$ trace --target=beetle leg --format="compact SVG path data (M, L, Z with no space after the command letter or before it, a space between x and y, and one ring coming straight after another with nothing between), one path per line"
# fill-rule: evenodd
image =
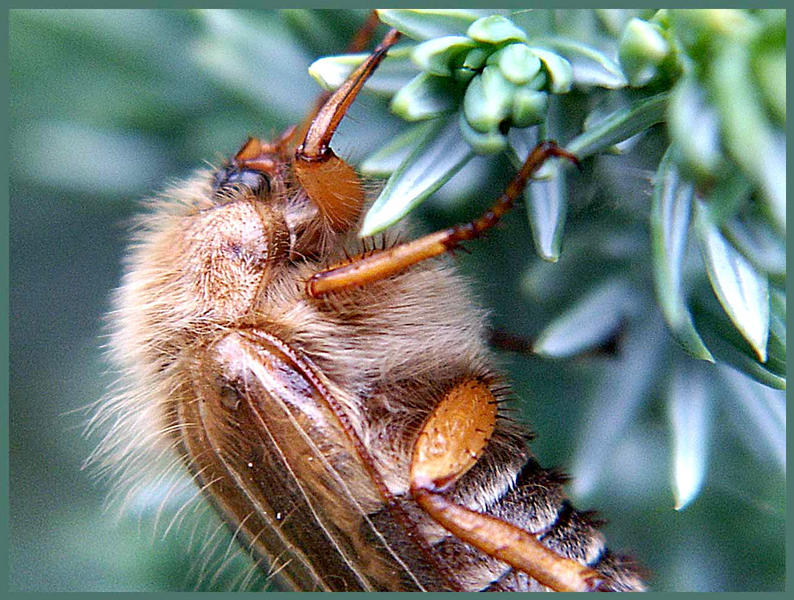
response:
M457 247L463 242L479 237L482 233L496 224L511 208L530 178L549 157L564 157L578 164L576 157L550 141L543 141L533 149L518 172L494 205L479 218L468 223L455 226L388 249L372 253L341 265L314 274L308 281L308 292L313 297L318 297L333 291L359 286L383 279L400 272L419 262L442 254Z
M275 169L275 157L279 157L279 162L289 160L290 154L294 154L298 140L306 138L309 130L320 115L332 108L325 108L332 96L331 92L324 92L318 96L314 109L300 126L293 125L284 130L273 142L250 137L234 157L234 162L242 168L258 170L267 173L273 173ZM364 23L346 49L348 53L362 52L370 42L379 23L377 11L372 10ZM338 119L342 118L349 104L355 98L358 88L350 97L346 105L341 111ZM377 65L377 61L362 78L361 85L368 78ZM329 142L336 126L326 133L327 142ZM317 151L310 148L308 156L311 161L317 159L310 154ZM392 45L394 41L387 37L382 44ZM378 62L383 58L379 55ZM385 50L381 53L385 55Z
M529 575L540 583L556 591L597 591L607 582L606 578L594 570L571 559L561 556L545 546L531 533L498 518L477 512L452 502L442 494L422 489L413 490L414 499L430 516L461 540Z
M513 334L498 328L488 328L486 332L486 338L490 347L496 350L521 354L531 355L536 353L534 347L537 341L524 336ZM573 358L609 357L613 358L621 354L623 333L625 329L625 323L619 323L609 337L597 346L574 353Z
M455 503L442 493L448 488L476 463L485 448L496 423L497 401L485 384L477 380L468 380L459 384L447 393L425 423L414 447L410 471L410 489L413 498L431 517L461 540L529 575L542 584L557 591L594 591L606 582L606 578L593 569L560 555L543 545L534 534L496 517L480 513Z
M294 151L295 147L305 136L316 116L331 96L331 91L325 91L318 95L313 109L300 126L291 126L281 134L276 144L279 148ZM376 10L372 9L369 13L367 18L348 45L345 51L346 55L364 52L371 41L380 22Z
M458 384L449 390L425 423L414 446L410 471L412 488L430 490L442 490L458 479L476 463L486 446L495 427L497 411L497 401L486 385L479 380L471 379Z
M383 40L366 60L354 70L345 82L334 92L314 118L301 146L296 151L296 162L311 162L324 159L328 153L332 153L329 145L332 137L341 120L367 80L385 57L390 47L398 41L400 34L397 30L393 29L386 34Z
M363 52L370 43L380 22L376 9L371 9L364 23L350 42L346 50L347 53L356 53Z
M337 156L330 147L331 140L340 122L366 81L385 57L388 50L401 36L393 28L373 52L328 99L312 120L301 145L296 149L293 164L294 172L299 182L313 202L318 206L332 228L338 231L348 230L357 219L364 201L364 191L357 175L352 167Z

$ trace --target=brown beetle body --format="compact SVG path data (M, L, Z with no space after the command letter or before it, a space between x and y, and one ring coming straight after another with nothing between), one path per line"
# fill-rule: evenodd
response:
M287 146L248 143L234 160L265 175L267 185L218 185L219 174L205 171L163 195L140 222L116 303L111 352L126 374L128 389L98 420L117 419L106 444L109 460L122 460L150 443L152 430L166 446L175 446L202 488L255 556L266 559L288 587L303 590L454 590L523 591L547 588L521 566L529 551L550 562L584 585L619 590L643 589L632 566L608 551L594 521L564 500L561 477L540 467L528 450L526 432L506 414L508 387L496 371L484 335L484 316L446 256L380 274L377 280L318 295L306 284L316 275L376 255L390 257L389 249L361 253L351 215L331 219L308 190ZM467 433L457 434L456 424L474 413ZM423 483L420 473L440 472L438 480ZM439 446L441 463L434 472L430 457ZM479 543L474 530L486 532Z

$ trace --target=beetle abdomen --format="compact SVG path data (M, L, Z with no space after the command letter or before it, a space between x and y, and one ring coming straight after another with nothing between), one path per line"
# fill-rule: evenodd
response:
M574 560L599 572L607 581L604 587L616 591L640 591L645 588L637 570L630 560L616 555L607 549L603 535L598 529L599 523L591 513L576 510L567 499L562 488L567 478L556 471L544 469L530 453L524 437L517 435L517 425L502 417L488 447L475 466L458 481L447 493L452 501L508 522L536 535L543 544L561 556ZM442 528L414 505L413 501L405 497L404 503L420 525L420 529L432 550L431 560L437 571L443 573L451 589L467 591L546 591L545 587L524 573L468 544ZM389 511L385 508L372 518L387 534L391 531Z
M520 526L524 529L536 534L541 543L562 556L593 568L607 578L607 588L614 591L640 591L645 588L631 561L615 555L607 549L603 535L598 529L600 523L589 513L576 510L566 498L562 488L566 478L555 471L544 469L534 458L529 457L516 476L515 483L505 494L495 499L486 512L503 520ZM546 589L531 577L477 550L462 548L463 543L454 538L450 538L440 545L450 557L468 557L460 566L461 578L471 580L474 572L480 569L488 583L477 582L476 591L537 591Z

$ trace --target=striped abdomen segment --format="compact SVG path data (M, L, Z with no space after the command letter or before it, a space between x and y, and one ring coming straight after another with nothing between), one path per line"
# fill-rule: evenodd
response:
M606 589L614 591L641 591L645 589L639 574L629 559L615 555L606 548L603 534L598 530L599 522L591 513L576 510L566 498L562 488L566 478L555 471L545 470L533 457L529 457L516 475L515 485L491 503L487 513L535 534L544 545L558 554L593 568L607 579ZM436 544L435 548L446 561L451 562L462 584L471 591L538 591L547 589L524 573L473 548L452 536Z

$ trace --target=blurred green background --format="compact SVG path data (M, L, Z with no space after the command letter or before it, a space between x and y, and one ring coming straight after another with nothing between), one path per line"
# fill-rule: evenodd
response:
M11 296L10 343L10 590L26 591L227 589L237 585L246 560L226 561L228 533L218 531L210 544L190 539L196 518L202 530L215 531L213 519L188 513L178 529L162 535L181 498L163 499L156 489L133 500L131 509L119 517L117 506L105 507L110 482L97 480L81 465L98 441L81 435L90 410L114 378L101 356L102 322L110 292L119 281L128 220L139 210L136 202L208 161L216 163L236 150L249 134L267 137L302 119L318 91L306 68L318 56L341 52L366 12L129 11L15 10L10 13ZM670 340L654 306L649 306L642 335L627 335L617 356L598 354L562 361L504 354L500 357L512 380L524 414L538 435L533 447L544 463L570 469L583 440L604 435L596 471L573 497L578 507L597 508L609 522L605 529L611 547L632 554L649 569L655 590L782 590L784 584L785 468L745 440L729 409L714 407L710 465L704 490L687 509L676 512L670 488L670 443L664 381L650 376L638 381L643 398L622 429L611 428L608 421L621 404L598 406L591 399L611 384L604 372L654 373L685 356ZM525 219L512 214L504 226L459 259L497 327L531 338L570 301L570 282L600 269L573 242L558 264L541 263L534 255ZM575 233L577 222L637 213L635 202L647 207L651 176L665 147L656 135L642 139L630 158L603 157L597 183L580 176L572 180L570 230ZM426 230L473 216L471 205L484 207L512 170L506 163L475 162L418 212ZM334 140L339 153L355 162L387 141L400 126L377 97L363 96ZM630 255L647 230L640 224L622 238ZM708 369L727 369L692 362L689 382L708 376ZM650 337L662 350L651 354L635 351ZM738 375L725 375L739 388L758 385ZM213 578L213 559L226 564L220 576ZM217 550L220 558L206 559L204 546ZM452 202L463 195L472 202Z

